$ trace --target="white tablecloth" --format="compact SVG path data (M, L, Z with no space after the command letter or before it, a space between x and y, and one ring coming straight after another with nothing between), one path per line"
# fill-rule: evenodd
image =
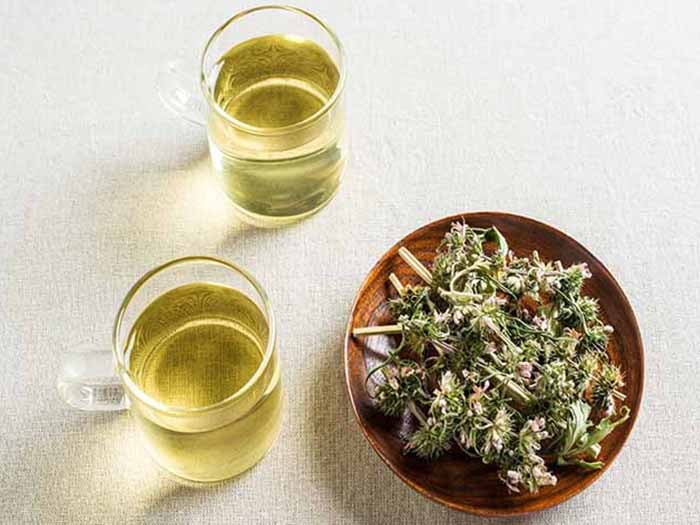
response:
M605 262L624 287L636 311L646 346L646 389L640 416L626 448L603 478L584 493L557 508L512 523L689 523L700 519L698 469L698 339L700 199L700 5L696 2L542 2L306 1L301 4L325 18L343 38L349 59L348 106L353 153L342 191L328 208L308 221L284 230L257 230L238 224L225 197L207 175L204 131L179 120L162 109L153 87L156 70L168 57L196 55L211 30L241 6L231 1L183 2L8 1L0 7L0 511L3 522L84 523L475 523L480 521L424 500L391 474L360 435L345 393L341 340L354 293L373 263L398 238L428 221L461 211L502 210L533 216L569 232ZM250 269L268 289L277 312L288 404L283 434L264 462L238 480L213 488L184 487L161 474L145 455L126 415L85 415L61 405L54 386L60 350L85 339L107 348L113 316L124 293L138 276L160 262L188 254L208 254L230 259Z

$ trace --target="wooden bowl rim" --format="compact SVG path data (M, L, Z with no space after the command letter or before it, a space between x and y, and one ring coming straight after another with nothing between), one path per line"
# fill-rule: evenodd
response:
M344 367L346 387L355 418L363 434L375 452L397 477L414 490L425 497L455 510L483 516L502 517L533 513L555 506L576 496L599 479L610 466L624 447L631 434L639 412L644 391L645 373L645 359L643 343L636 315L626 295L616 279L604 264L584 246L572 237L551 225L529 217L505 212L480 211L452 215L435 220L414 230L392 245L370 269L358 290L352 305L346 331L344 346ZM630 410L630 417L625 427L625 432L618 446L610 451L610 456L602 468L594 472L587 478L578 483L573 491L567 494L553 495L538 508L524 510L517 506L499 509L455 502L421 486L411 478L403 474L381 450L378 444L368 432L367 425L360 416L352 392L349 369L349 353L352 337L353 321L359 303L371 281L373 273L390 258L395 257L400 247L410 238L418 238L426 231L442 225L448 226L454 222L463 221L469 223L469 219L477 217L481 219L498 218L511 218L547 230L554 235L559 235L579 248L599 264L604 273L611 281L633 326L634 346L639 349L639 365L640 369L639 394Z

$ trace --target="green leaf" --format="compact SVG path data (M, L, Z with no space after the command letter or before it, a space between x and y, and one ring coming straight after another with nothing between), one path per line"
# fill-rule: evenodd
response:
M582 400L578 400L569 406L569 416L566 429L564 433L564 439L561 445L560 452L560 456L565 456L572 455L574 450L579 443L586 440L586 435L589 424L588 419L592 408Z
M560 456L557 460L557 465L572 465L577 466L591 470L597 470L603 467L604 463L600 461L591 462L578 459L575 458L571 459L566 459Z
M584 455L593 459L597 458L600 453L602 448L600 444L594 444L583 452Z
M484 235L485 240L491 242L495 242L498 246L498 252L504 257L506 256L509 250L508 244L505 238L495 226L493 226L487 230Z
M584 444L571 452L571 455L575 455L581 453L590 448L598 444L618 426L626 421L629 417L630 413L629 408L625 406L622 410L620 417L616 420L612 421L612 416L607 417L600 421L593 430L589 434Z

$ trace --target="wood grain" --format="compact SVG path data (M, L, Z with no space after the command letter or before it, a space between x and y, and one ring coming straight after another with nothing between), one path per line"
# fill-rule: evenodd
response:
M345 340L345 369L347 385L352 405L361 429L373 448L394 473L415 490L427 497L457 510L491 516L519 514L541 510L558 504L576 495L599 478L621 450L632 429L640 407L644 377L644 358L642 342L635 316L623 291L606 267L581 244L553 227L525 217L495 212L483 212L452 216L433 222L411 233L391 248L372 269L360 288L353 305ZM452 222L464 220L472 226L485 228L495 225L505 236L516 255L524 256L536 249L545 260L561 260L564 265L586 261L593 275L586 283L583 293L599 298L603 318L615 328L609 349L612 361L620 365L625 375L624 393L632 416L603 441L600 457L606 467L597 471L587 471L574 467L560 467L553 469L559 480L556 486L543 488L538 494L523 493L512 496L498 479L495 469L454 450L433 463L401 452L404 440L415 424L410 416L391 418L382 415L375 407L368 391L374 384L365 385L366 371L382 359L390 345L396 344L391 337L379 336L352 338L351 328L381 324L389 324L393 321L387 307L387 299L397 294L387 279L392 271L405 283L418 283L419 279L398 256L399 247L406 246L421 262L430 267L436 249Z

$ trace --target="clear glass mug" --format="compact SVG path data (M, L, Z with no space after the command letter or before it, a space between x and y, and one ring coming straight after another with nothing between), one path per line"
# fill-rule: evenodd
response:
M195 76L182 60L170 62L157 78L159 95L167 108L189 121L206 125L213 170L243 220L256 226L275 227L293 223L315 213L329 203L339 189L348 154L343 97L346 70L343 49L339 39L327 25L311 13L295 7L270 5L257 7L236 14L215 31L205 45L199 67L199 91L193 83ZM262 97L265 87L271 96L275 90L312 86L303 97L316 96L319 102L318 110L301 120L282 125L247 121L228 112L220 105L217 95L217 80L222 69L222 59L229 56L238 77L229 84L240 83L241 93L237 100L250 100L257 94L255 109L263 111L274 96ZM327 62L316 63L312 60L321 56L331 59L336 71L330 71L336 86L324 93L304 81L332 68ZM270 35L283 38L265 46L254 47L248 52L240 51L254 41ZM322 52L302 53L298 45L312 42L321 48Z
M112 352L102 352L89 348L76 348L64 354L58 385L60 396L72 407L88 411L129 410L141 433L146 447L154 459L168 472L192 481L211 482L233 477L252 467L264 456L278 436L282 423L283 399L279 365L275 320L267 295L258 282L246 271L228 262L208 257L187 257L168 262L142 276L128 292L120 307L114 324ZM242 387L218 402L193 408L169 405L147 393L134 375L130 361L136 346L132 332L134 326L154 300L166 293L193 283L205 283L229 287L243 293L249 300L237 314L243 329L260 331L260 320L266 327L266 340L261 342L261 358L252 375ZM198 314L207 315L212 299L206 297L200 303L187 305L189 322L196 323Z

